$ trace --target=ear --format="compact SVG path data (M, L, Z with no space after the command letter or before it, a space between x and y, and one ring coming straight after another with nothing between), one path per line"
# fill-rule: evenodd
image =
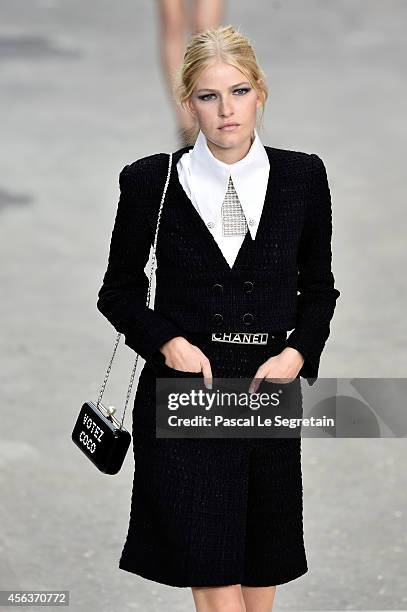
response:
M193 115L196 116L196 112L193 106L193 104L190 98L188 98L185 103L185 106L188 111Z
M258 95L257 100L257 106L258 108L263 106L263 105ZM263 79L259 78L261 79L257 79L257 83L260 87L263 83Z

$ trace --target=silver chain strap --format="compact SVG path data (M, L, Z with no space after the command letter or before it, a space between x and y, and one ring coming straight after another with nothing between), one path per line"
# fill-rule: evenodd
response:
M172 152L169 156L169 159L167 177L162 196L158 215L153 247L152 261L151 265L149 283L147 295L146 306L150 307L151 284L156 258L156 249L157 239L163 205L165 198L171 172L172 160ZM120 338L123 333L119 332L116 338L114 349L104 379L99 395L96 406L99 408L99 404L101 401L106 385L110 372ZM131 375L126 398L124 410L119 429L122 429L128 402L130 397L134 379L139 355L137 354Z

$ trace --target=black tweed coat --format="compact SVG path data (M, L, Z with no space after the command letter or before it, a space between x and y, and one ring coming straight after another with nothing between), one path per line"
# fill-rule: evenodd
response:
M209 230L187 196L178 179L176 164L188 146L173 153L172 171L162 213L157 245L157 279L154 310L146 307L148 279L144 271L154 237L160 201L167 174L168 156L159 152L126 165L120 174L120 197L111 240L108 264L99 293L97 307L124 337L126 344L147 360L140 374L134 403L132 429L135 466L128 532L118 567L164 584L181 587L238 584L257 587L280 584L302 576L308 569L303 536L301 452L301 438L167 439L155 436L155 379L161 375L186 378L193 375L165 366L160 346L174 336L183 336L200 346L211 362L214 378L251 377L262 362L288 345L295 347L306 357L297 379L289 387L296 403L301 407L301 374L311 384L316 380L322 351L330 332L330 325L339 291L335 288L331 265L331 202L325 166L317 155L265 146L271 165L264 205L255 240L247 233L232 269L228 264ZM271 343L267 345L238 345L208 341L212 332L270 332Z

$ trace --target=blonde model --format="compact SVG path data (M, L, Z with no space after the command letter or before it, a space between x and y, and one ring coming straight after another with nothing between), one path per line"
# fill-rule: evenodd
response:
M308 571L303 534L301 452L301 438L157 438L155 432L155 385L157 377L202 376L207 384L216 377L249 377L254 393L282 378L301 401L300 376L314 384L338 294L331 269L331 198L324 164L317 154L272 147L261 142L257 122L267 99L266 81L249 40L230 25L198 33L188 42L176 89L178 100L196 121L195 142L173 153L173 163L159 229L157 247L156 292L154 310L145 307L148 280L144 270L154 236L160 199L168 168L168 154L161 153L145 156L125 166L120 175L120 199L110 246L109 262L99 294L98 308L126 338L126 344L147 360L139 377L133 412L133 445L135 468L129 527L119 567L151 580L176 587L191 587L197 611L271 612L276 586L297 579Z

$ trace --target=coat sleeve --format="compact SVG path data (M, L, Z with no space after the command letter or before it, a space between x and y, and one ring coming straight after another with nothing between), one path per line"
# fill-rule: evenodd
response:
M286 346L290 346L301 352L304 358L304 363L298 375L308 379L308 384L313 385L316 381L318 374L320 358L330 331L330 324L340 292L334 286L334 277L331 269L332 255L331 248L332 226L332 205L326 170L323 161L315 154L311 154L312 169L311 190L309 205L309 209L300 241L298 257L298 304L296 325L286 341Z
M118 332L124 333L125 343L145 360L156 357L159 349L164 343L174 337L183 335L182 331L170 320L146 305L148 286L148 278L144 271L149 258L150 249L154 236L148 224L142 201L141 171L135 162L130 169L129 164L121 170L119 177L120 196L111 237L107 269L104 275L102 285L98 293L97 308L110 322ZM161 239L159 227L157 242Z

